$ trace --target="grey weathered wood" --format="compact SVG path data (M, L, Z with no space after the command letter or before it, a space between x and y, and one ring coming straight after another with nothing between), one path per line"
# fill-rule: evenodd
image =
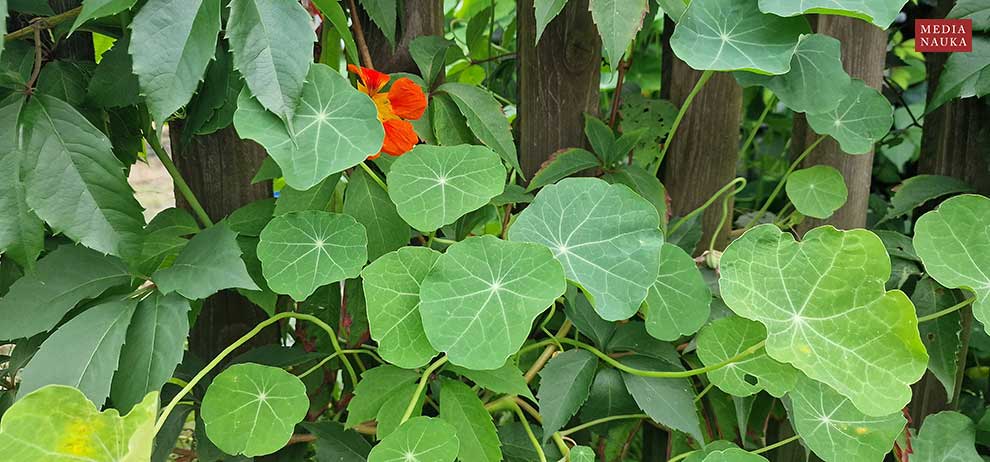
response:
M399 22L396 35L396 45L394 50L379 29L363 14L363 23L370 53L376 69L388 73L401 72L414 73L418 74L418 69L409 53L409 44L415 38L424 35L442 35L444 23L443 10L443 0L406 0L399 3L402 7L399 12Z

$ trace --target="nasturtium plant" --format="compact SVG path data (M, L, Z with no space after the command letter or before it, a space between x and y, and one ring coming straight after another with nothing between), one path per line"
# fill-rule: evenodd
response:
M795 171L787 177L785 190L796 210L804 215L816 218L827 218L846 203L848 195L848 190L841 172L830 166L819 165Z
M872 150L875 143L888 133L893 122L893 107L882 94L862 81L854 79L846 89L838 106L833 110L818 114L809 114L807 118L809 126L817 133L830 136L838 142L844 152L855 155L864 154Z
M790 365L776 361L762 351L729 366L710 373L707 377L720 389L733 396L749 396L763 390L779 398L794 388L800 373ZM702 330L697 337L699 358L705 365L713 365L728 360L761 343L766 339L766 329L758 322L734 316L716 320Z
M643 306L645 311L646 329L652 336L662 340L672 341L682 336L694 334L709 318L712 295L708 286L693 259L682 249L669 243L663 243L660 253L660 267L656 280L650 288Z
M785 0L759 0L759 6L762 11L782 16L795 16L807 13L828 14L834 14L854 17L869 21L881 28L887 27L896 17L907 0L804 0L797 2Z
M418 417L403 423L395 432L372 449L368 457L369 462L409 461L414 462L453 462L457 456L459 448L459 440L457 436L455 427L440 418Z

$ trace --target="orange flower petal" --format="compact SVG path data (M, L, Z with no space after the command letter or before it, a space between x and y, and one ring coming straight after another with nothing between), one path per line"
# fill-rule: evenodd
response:
M413 128L412 124L407 121L399 119L393 119L382 122L385 132L384 142L381 151L392 156L400 156L413 148L418 143L419 139Z
M393 113L405 119L412 120L417 120L422 116L427 106L428 101L420 86L408 78L400 78L392 84L387 94L390 102Z
M389 75L364 67L360 67L350 64L348 67L348 71L358 75L358 76L364 85L367 93L372 95L378 92L387 84L390 79Z

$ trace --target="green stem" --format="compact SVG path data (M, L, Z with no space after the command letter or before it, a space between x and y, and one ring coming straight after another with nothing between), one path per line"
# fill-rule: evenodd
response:
M597 425L613 421L621 420L642 419L651 418L646 414L629 414L625 415L620 415L610 416L590 421L585 423L568 429L562 430L559 432L561 436L566 436Z
M771 95L771 99L767 102L764 110L756 121L755 125L749 134L741 149L740 148L739 158L745 160L749 149L752 145L759 131L775 104L777 99L775 95Z
M362 162L359 164L366 173L371 176L371 177L383 190L388 191L388 188L386 184L365 162Z
M694 398L694 402L698 402L699 401L714 387L714 384L715 383L711 382Z
M681 218L671 226L668 232L668 236L673 234L678 228L695 216L703 212L732 187L736 185L736 188L732 195L738 194L746 186L747 182L746 178L738 177L729 182L718 191L702 205Z
M423 393L431 375L448 361L447 357L443 356L425 369L414 394L407 407L400 421L400 425L406 422L411 417L419 398Z
M750 221L743 230L748 230L755 224L765 215L776 198L784 187L789 176L801 163L825 138L825 135L819 137L800 154L791 164L777 185L759 211Z
M525 415L520 407L513 401L513 408L525 430L529 439L536 451L540 462L547 462L546 456L541 445L533 432Z
M918 318L918 324L922 323L927 322L934 320L951 313L959 310L967 306L976 301L975 296L970 298L950 307L931 314L924 316Z
M796 441L800 439L800 435L796 435L768 446L758 449L751 451L751 453L756 454L760 454L768 452L772 450L786 445L792 442Z
M159 432L172 411L192 389L228 356L242 345L250 340L268 326L275 323L284 318L292 318L312 322L329 334L335 353L340 356L353 384L357 385L357 377L352 366L343 354L337 339L337 334L330 326L320 319L312 315L290 312L281 312L259 323L251 330L227 347L193 377L173 398L163 410L156 423L155 434Z
M672 125L669 133L659 156L653 170L653 176L657 175L664 159L670 147L680 125L694 99L708 81L714 75L714 71L706 70L702 74L698 81L686 98L679 111Z
M53 28L61 23L74 18L83 10L81 6L53 16L42 18L37 21L43 22L43 28ZM34 25L29 25L11 33L4 35L4 41L6 42L32 36L36 28Z
M167 153L161 145L159 133L153 129L149 129L150 133L145 133L145 138L169 174L172 178L175 185L201 222L206 227L210 227L214 224L179 171Z
M328 362L335 358L344 354L366 354L375 357L374 353L368 350L350 349L334 353L324 358L314 366L297 376L297 377L301 379L318 370Z
M427 248L432 249L432 245L434 241L436 238L437 231L435 230L428 234L428 239L426 245Z

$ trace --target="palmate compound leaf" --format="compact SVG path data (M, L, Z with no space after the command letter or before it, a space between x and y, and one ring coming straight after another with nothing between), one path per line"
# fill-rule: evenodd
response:
M884 415L901 410L911 398L910 385L920 379L929 359L918 334L916 311L907 296L901 291L885 291L884 285L891 273L890 260L881 239L867 230L838 231L830 225L810 230L800 244L772 224L756 226L731 244L722 256L720 288L723 300L737 315L764 323L768 332L766 351L773 360L791 364L812 378L826 383L848 398L859 410L869 415Z
M673 341L682 336L694 334L709 319L712 294L695 262L685 251L672 244L664 243L660 255L660 269L656 280L650 289L645 302L646 328L650 335L660 340Z
M435 349L447 353L451 363L471 369L489 370L501 368L509 357L520 348L529 334L534 319L564 293L566 286L563 269L546 248L535 244L504 241L489 235L470 238L450 246L423 281L420 292L421 302L420 310L427 337Z
M802 376L794 390L789 395L791 399L793 413L791 419L804 445L826 462L881 462L893 446L894 441L904 429L906 420L900 410L885 415L873 416L861 412L848 398L843 396L827 385Z
M24 268L31 268L44 246L44 224L29 207L26 201L26 186L21 180L21 165L25 162L23 146L19 146L19 137L12 135L17 133L22 109L26 100L20 97L14 97L4 101L9 103L0 107L0 131L9 135L0 137L0 254L15 261Z
M807 13L834 14L854 17L869 21L881 28L886 29L895 19L908 0L759 0L759 9L765 12L781 16L795 16Z
M663 236L659 229L660 219L654 206L624 185L611 185L596 178L567 178L555 184L544 187L531 205L524 210L510 229L509 239L513 241L533 242L547 246L563 266L568 279L580 285L591 299L597 313L605 320L622 320L633 316L639 309L650 287L656 282Z
M928 368L944 387L948 396L952 396L956 387L959 368L959 352L962 348L961 332L963 328L961 315L958 311L941 316L931 321L920 324L919 331L930 357ZM942 310L947 309L963 301L965 297L961 291L946 289L929 277L925 277L917 282L911 296L919 317L932 315Z
M326 65L315 63L310 66L293 119L294 140L280 119L261 105L246 88L238 98L238 106L234 116L234 125L240 137L253 140L262 145L279 166L288 185L300 191L308 190L329 176L355 166L380 150L385 131L377 117L377 110L372 100L351 86L345 78Z
M983 97L990 89L990 56L990 38L976 34L972 39L973 51L964 53L952 53L947 60L943 71L939 78L939 84L926 109L929 113L956 98Z
M152 279L164 295L175 291L186 298L193 300L205 298L223 289L234 288L253 290L261 290L251 278L241 257L242 252L236 240L236 235L227 224L221 222L197 234L183 249L170 267L157 271L152 275Z
M453 462L458 455L459 445L456 428L442 419L426 417L417 417L407 421L396 430L374 447L368 457L368 462Z
M816 133L830 136L839 142L841 149L848 154L864 154L871 151L876 143L888 133L893 123L893 108L887 98L878 91L866 85L863 81L854 79L847 89L843 99L835 110L819 114L808 114L807 119L809 124Z
M83 24L89 20L113 15L129 9L134 6L137 0L89 0L82 3L82 9L79 13L70 29L70 34Z
M848 191L842 173L833 167L824 165L819 165L795 171L787 176L785 192L797 211L803 215L822 219L830 217L833 213L845 204L848 196Z
M729 449L720 450L712 452L705 457L702 462L767 462L767 459L759 455L737 448L727 448Z
M483 143L497 152L502 159L518 172L521 171L510 125L500 104L487 90L477 86L454 82L450 82L440 86L436 91L449 95L460 111L472 133Z
M973 308L974 316L986 325L990 322L990 198L974 195L961 195L947 200L941 204L937 210L925 214L917 221L913 243L930 276L945 287L965 289L974 293L976 298Z
M262 230L257 250L264 276L272 290L278 293L288 294L296 301L303 301L322 286L357 276L367 259L367 235L364 227L348 215L312 210L290 213L276 217Z
M628 391L642 410L654 421L669 428L686 433L697 441L704 441L700 422L695 404L693 388L689 379L644 377L623 372L622 377ZM680 369L665 361L639 355L621 358L621 363L642 370L665 371L674 371Z
M469 379L479 386L497 393L518 395L529 399L535 402L536 400L528 386L523 374L518 365L511 361L507 361L502 367L494 370L473 370L451 365L444 369Z
M671 46L676 55L694 69L720 71L749 70L774 75L787 73L790 69L792 56L801 35L811 32L808 22L803 17L787 18L766 14L760 11L756 0L696 0L691 2L678 23L671 39Z
M411 231L408 224L399 215L387 192L382 188L363 170L357 170L350 175L344 200L343 209L344 213L351 216L366 228L368 235L368 257L372 262L385 254L400 248L409 242Z
M983 460L975 448L976 430L974 423L970 418L957 412L944 411L926 417L919 433L912 441L913 453L910 460L914 462L979 462Z
M547 442L553 434L563 427L588 399L599 360L591 353L581 349L573 349L554 356L540 372L540 388L537 395L540 413L543 417L543 443Z
M218 375L209 387L202 403L202 417L210 440L226 453L235 455L242 454L249 457L273 453L284 446L292 436L295 425L305 417L309 404L305 385L295 376L279 368L250 363L231 366Z
M793 366L775 361L762 350L739 361L717 370L707 373L709 380L723 391L734 396L749 396L766 389L774 397L781 397L794 387L800 374ZM708 366L720 363L738 355L766 338L766 330L761 323L734 316L717 319L703 329L697 338L697 351L702 363Z
M400 216L413 227L421 231L428 232L453 223L462 216L483 206L504 190L505 169L496 153L490 149L482 146L461 145L457 146L436 146L420 145L394 161L388 177L388 192Z
M425 247L406 247L386 254L369 265L361 272L364 292L368 310L368 319L371 336L378 344L378 353L385 360L400 367L412 369L426 365L437 353L426 337L420 312L420 284L435 265L441 254Z
M150 460L155 432L155 422L159 401L157 392L150 393L126 415L121 417L116 409L112 409L102 412L77 389L60 385L51 385L35 391L21 399L6 411L0 424L0 453L6 461L86 462L138 462Z
M475 392L463 382L445 379L442 383L440 394L440 418L448 422L456 429L456 433L459 443L458 458L463 461L498 462L502 460L502 455L498 435L490 413L485 409L484 405Z

